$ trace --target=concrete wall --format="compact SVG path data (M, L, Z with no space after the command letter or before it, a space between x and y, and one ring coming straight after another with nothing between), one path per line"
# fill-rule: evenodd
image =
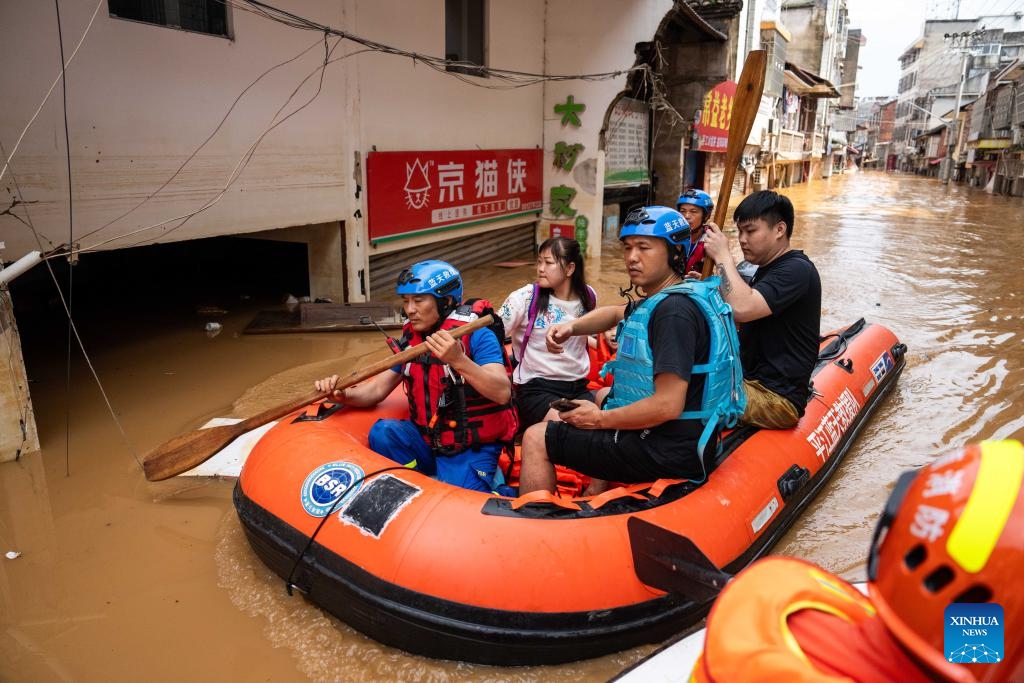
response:
M13 460L25 454L39 449L38 438L21 349L10 298L7 290L0 286L0 369L0 423L0 462Z
M600 255L603 206L604 151L599 148L601 131L606 113L626 84L626 75L606 80L545 82L543 107L545 163L545 203L551 186L564 184L578 190L572 206L585 216L588 222L587 251L592 256ZM653 0L590 3L580 12L580 3L573 0L548 0L546 7L545 71L550 74L599 73L631 68L635 60L635 43L653 40L660 22L671 7L666 3ZM554 143L561 140L582 143L585 147L572 173L552 170ZM565 102L569 95L588 106L581 116L581 127L562 126L561 117L555 114L554 105ZM547 212L542 218L541 232L545 234L553 218Z
M233 40L110 17L104 2L66 77L74 207L74 236L85 247L117 248L145 241L175 240L337 220L347 211L342 190L349 183L348 158L343 157L345 73L335 65L328 69L318 98L268 134L239 179L215 205L177 228L178 221L103 245L107 239L193 212L216 197L249 147L276 120L295 110L314 95L319 79L307 80L289 103L289 95L324 59L322 35L289 29L246 12L230 10ZM6 94L0 115L0 138L8 155L60 69L54 6L35 2L0 3L0 40L5 68L0 73L0 90ZM61 89L59 84L23 141L2 184L8 194L15 177L26 200L32 201L31 218L40 233L57 244L68 238L68 196ZM65 52L69 56L87 27L95 2L74 2L60 6ZM285 2L285 8L330 25L343 22L341 7L327 0ZM37 246L29 231L8 217L0 226L8 243L3 260L12 260ZM170 185L124 219L90 235L156 192L228 114L223 126ZM296 60L275 69L246 91L260 75L294 56Z
M353 56L348 67L351 90L345 104L345 119L354 129L345 142L345 158L360 160L361 167L353 173L353 180L366 190L365 163L367 151L530 148L543 146L543 87L539 84L521 88L507 88L497 79L465 76L463 80L435 70L406 57L370 52ZM345 0L345 29L366 38L427 55L444 56L444 0L424 2ZM541 0L525 0L516 3L488 2L486 60L488 67L535 73L544 73L545 3ZM483 226L452 229L439 235L422 235L374 246L368 243L366 192L356 198L354 190L348 193L353 209L345 216L350 299L360 299L360 272L368 272L370 256L417 246L440 239L450 239L515 225L523 220L496 221Z
M665 82L668 89L668 101L676 111L690 118L694 111L703 106L703 97L714 86L726 80L735 80L730 70L735 62L735 46L727 42L708 41L673 46L667 55L668 59ZM654 141L655 150L654 167L659 180L655 202L673 207L681 189L681 151L690 145L690 139L684 139L684 135L689 129L670 112L662 111L655 115L654 129L656 133Z
M787 47L787 61L819 75L821 68L821 50L824 37L825 6L813 0L798 2L787 2L782 5L781 22L789 32L791 39Z
M323 35L293 29L229 7L230 39L110 17L104 2L67 76L75 240L87 248L107 249L146 243L342 222L349 291L358 300L358 279L375 250L366 243L365 157L370 149L393 150L543 147L550 163L554 142L568 137L552 108L570 95L589 106L572 138L586 146L571 177L558 177L546 166L546 183L574 185L579 193L573 204L599 232L603 189L603 155L598 147L604 113L625 86L626 75L603 81L570 81L508 89L496 79L465 77L476 86L402 56L371 52L355 42L330 40L331 60L320 88L318 69L324 58ZM651 39L669 7L660 0L600 0L581 13L573 0L487 2L487 66L535 73L580 74L630 69L634 62L634 44ZM0 44L5 68L0 73L0 87L7 97L0 113L0 140L8 154L59 71L55 9L45 3L0 3ZM5 206L15 197L12 180L16 178L46 248L68 239L68 197L61 90L57 87L23 140L3 183ZM282 0L282 9L408 51L444 56L444 1L409 2L397 0ZM314 97L313 101L266 135L239 178L213 206L180 225L178 219L156 228L150 226L190 214L216 198L253 142L274 122ZM94 3L78 2L61 8L66 53L70 53L88 25ZM12 217L0 217L6 249L0 257L10 262L37 246L34 236ZM164 190L159 189L228 115L222 127ZM413 245L401 240L379 248L383 252ZM326 285L336 295L338 284Z

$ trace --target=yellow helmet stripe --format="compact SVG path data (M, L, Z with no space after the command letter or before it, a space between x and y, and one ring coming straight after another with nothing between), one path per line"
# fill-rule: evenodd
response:
M977 476L969 498L947 541L947 552L966 572L975 573L984 568L1002 533L1021 490L1021 483L1024 478L1024 448L1019 441L1012 440L999 441L985 441L981 443L981 456Z

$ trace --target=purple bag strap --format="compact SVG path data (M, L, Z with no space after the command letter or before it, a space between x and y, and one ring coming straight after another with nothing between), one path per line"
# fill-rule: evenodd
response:
M537 309L538 305L539 285L534 283L531 297L531 301L528 314L528 321L524 335L520 347L520 356L525 356L527 345L531 335L538 313ZM522 358L518 359L521 363Z
M525 356L527 345L534 327L538 312L538 305L539 285L534 282L529 310L527 326L520 347L520 355ZM590 285L586 285L592 307L596 305L596 292ZM519 362L522 362L522 358L518 358Z

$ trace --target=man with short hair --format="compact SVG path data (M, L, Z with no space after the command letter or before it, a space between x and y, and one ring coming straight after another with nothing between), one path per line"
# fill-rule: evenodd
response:
M631 211L619 233L630 284L643 298L625 305L600 307L574 321L551 326L546 335L549 351L560 352L562 344L572 336L602 332L624 319L618 337L618 355L613 365L614 383L603 405L576 399L574 408L559 413L560 420L536 424L523 433L520 495L539 490L555 491L556 481L554 464L562 464L594 478L586 493L593 495L605 489L607 480L629 483L652 481L664 477L703 479L707 469L699 454L699 443L718 430L714 418L706 436L699 414L707 376L694 368L708 363L712 341L707 318L682 282L689 241L689 225L675 209L654 206Z
M395 367L357 386L336 390L338 374L315 382L316 390L331 394L333 400L360 407L376 406L404 381L410 408L410 419L380 419L373 425L368 436L371 449L399 463L450 484L474 490L490 492L502 447L511 443L519 425L511 401L510 371L500 341L491 329L484 328L457 339L450 332L477 317L477 310L463 302L463 284L460 272L447 262L429 259L415 264L401 272L395 285L408 321L404 327L403 347L425 343L429 351L402 366ZM476 302L489 306L483 299Z
M802 251L793 249L790 243L794 220L794 208L789 198L766 189L743 198L734 213L738 242L745 259L759 267L749 285L739 274L726 237L715 223L705 225L704 250L716 262L716 274L720 276L722 296L732 308L735 320L740 324L739 337L748 405L740 422L772 429L782 429L794 427L804 413L809 396L810 377L818 358L821 308L821 282L815 266Z

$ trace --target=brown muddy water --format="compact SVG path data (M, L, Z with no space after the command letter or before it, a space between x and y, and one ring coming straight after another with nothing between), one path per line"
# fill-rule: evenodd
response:
M231 505L232 481L180 479L148 484L135 458L169 438L218 415L247 415L309 391L314 378L359 367L386 352L379 333L247 336L240 333L257 309L254 304L237 302L221 320L224 331L210 339L195 312L149 315L111 303L80 321L83 339L125 436L120 431L83 362L75 361L67 394L65 334L22 323L42 452L0 466L0 552L21 551L17 560L0 559L0 681L194 680L339 681L605 680L652 650L652 646L558 667L498 668L412 657L369 640L294 596L249 551ZM798 207L794 242L815 260L823 280L823 331L864 317L892 328L909 347L908 366L898 386L863 432L829 486L775 551L805 557L850 579L861 579L871 528L897 474L967 440L1024 436L1021 411L1024 353L1019 337L1024 301L1020 286L1024 249L1024 201L911 176L866 171L784 190ZM531 278L532 268L478 268L467 273L467 291L496 301ZM586 264L601 299L611 302L624 278L613 241L601 260Z

